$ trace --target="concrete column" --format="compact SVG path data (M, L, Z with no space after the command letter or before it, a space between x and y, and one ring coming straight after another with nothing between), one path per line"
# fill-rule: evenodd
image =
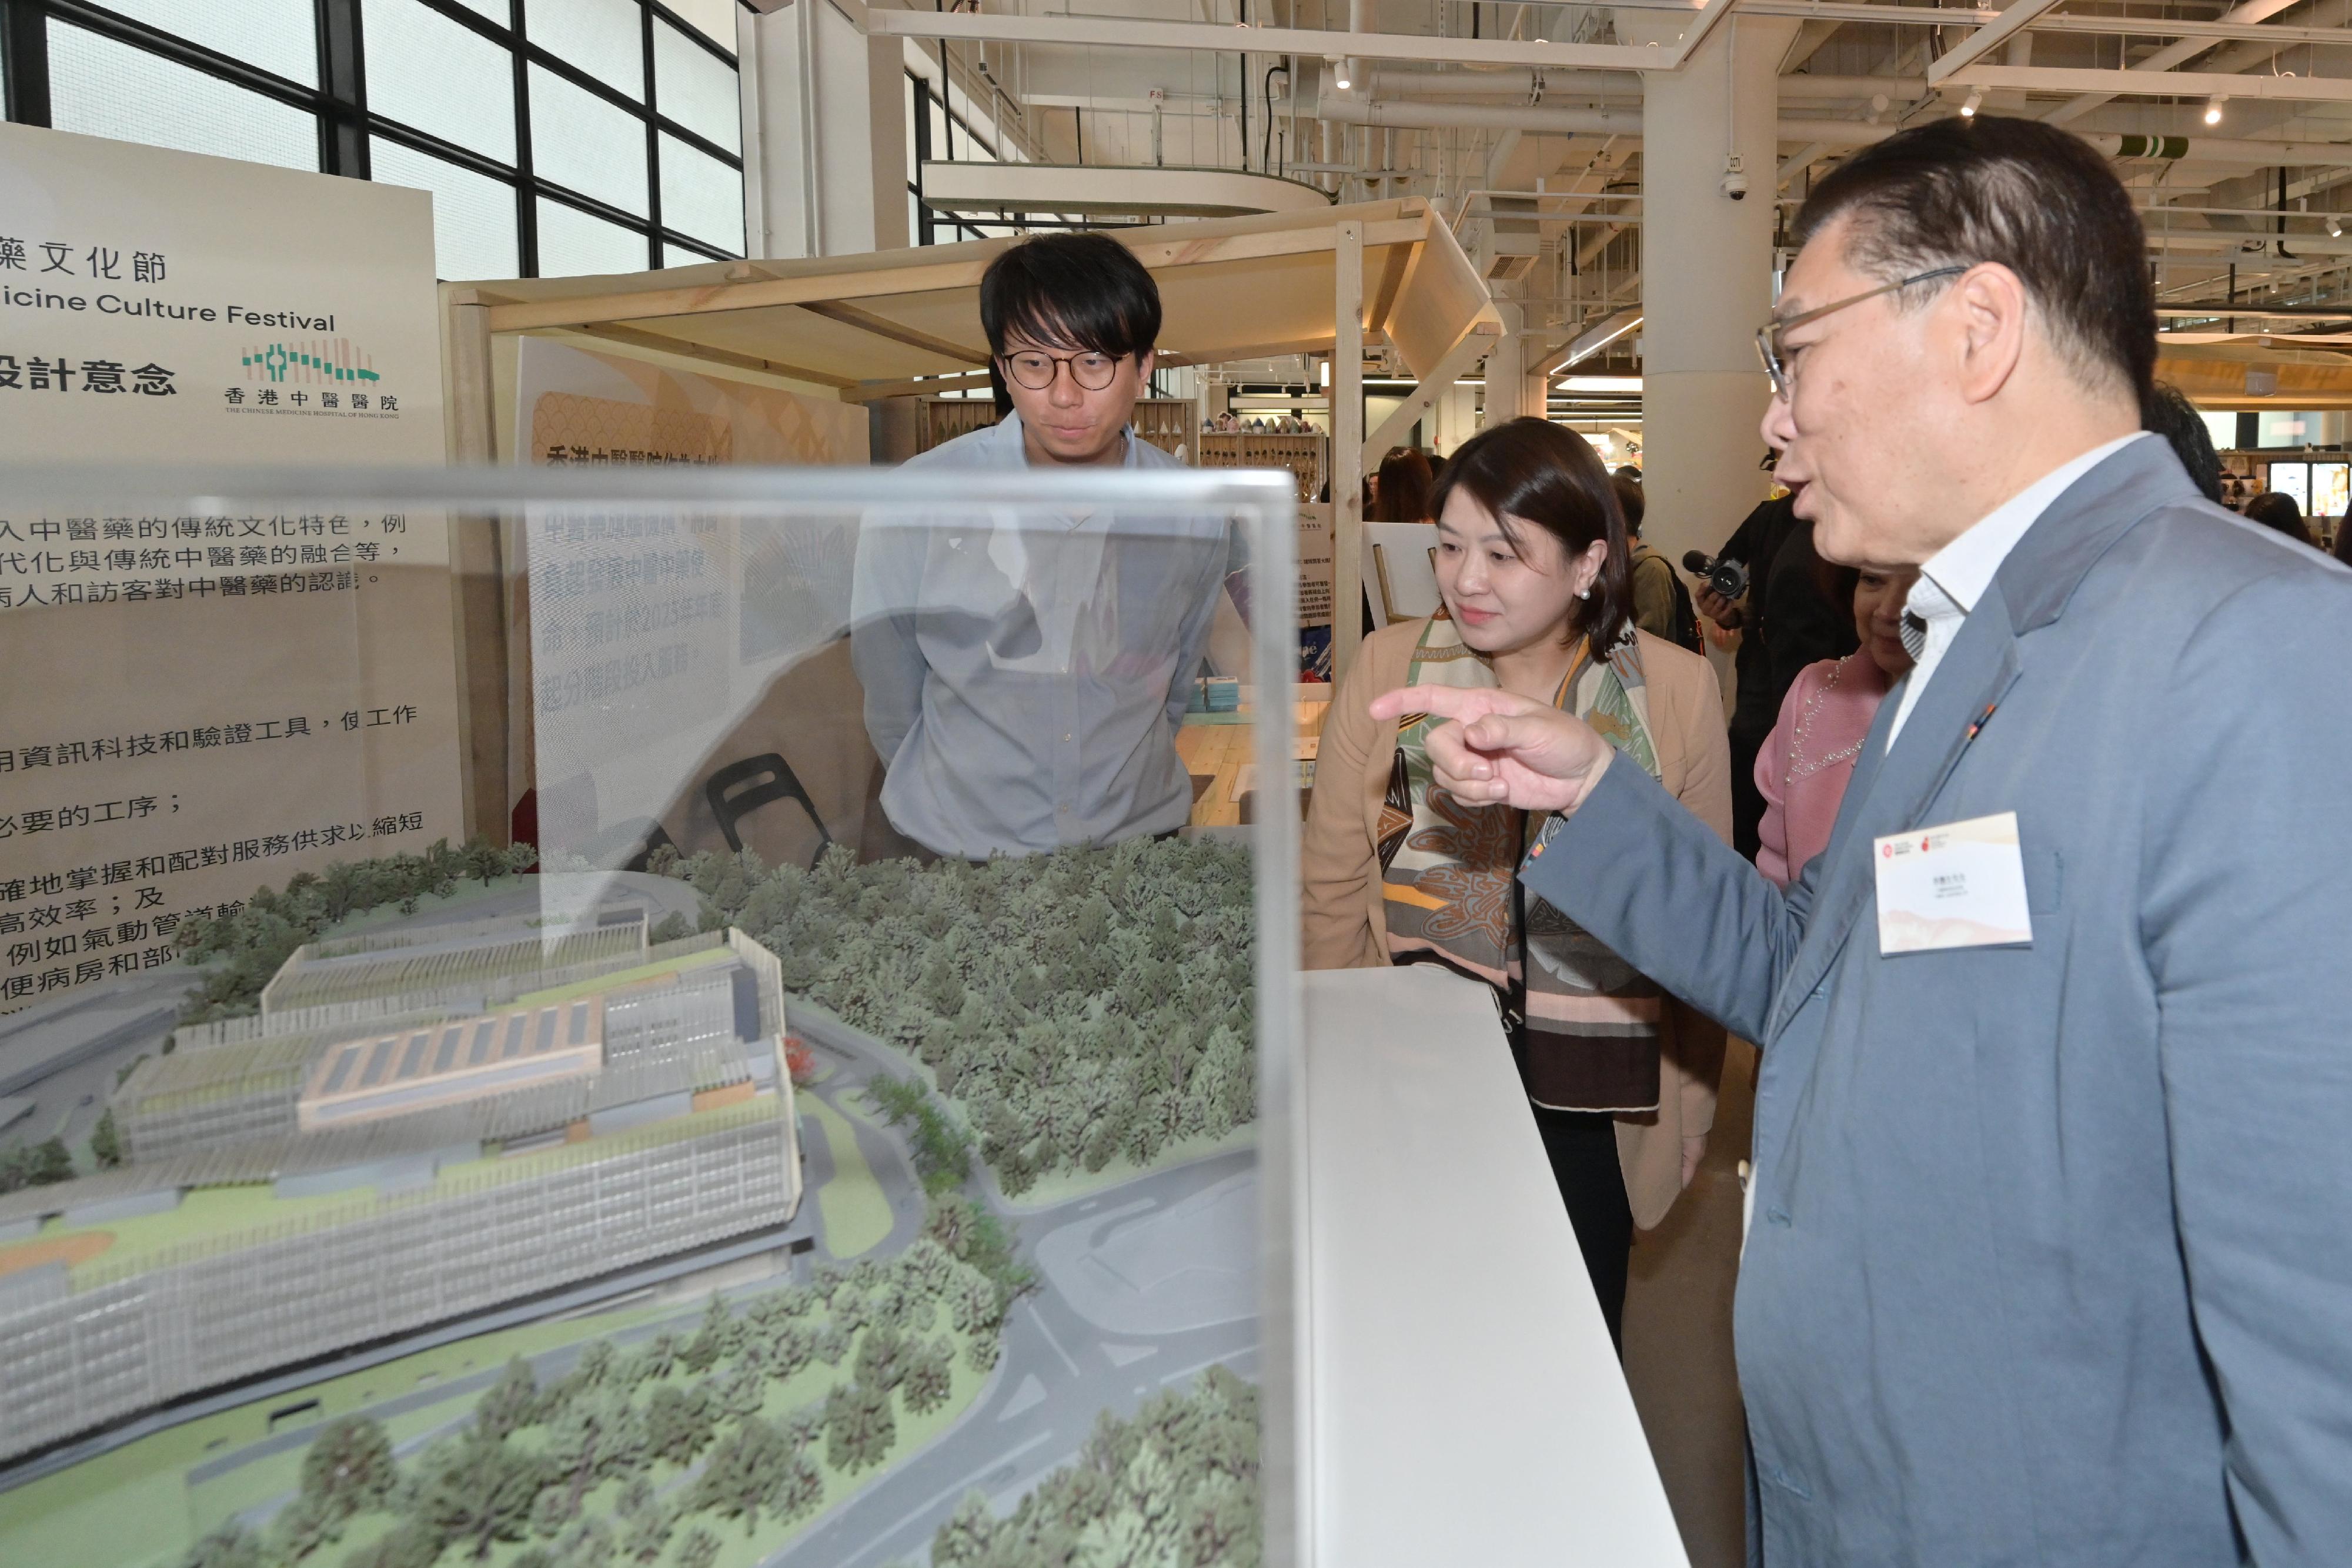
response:
M1756 466L1764 448L1757 429L1769 392L1752 340L1771 306L1778 64L1800 25L1793 20L1735 17L1719 25L1684 70L1644 75L1642 265L1645 539L1673 560L1692 548L1712 551L1768 492L1768 478ZM1688 21L1687 14L1619 11L1616 23L1626 42L1672 44ZM1729 157L1738 157L1748 186L1745 200L1732 201L1722 191Z
M751 256L765 258L840 256L911 246L908 222L904 42L895 37L868 38L828 0L798 0L769 15L740 14L738 28L747 114L746 204Z
M1502 423L1532 411L1525 407L1525 369L1524 309L1515 297L1517 286L1498 281L1490 286L1504 329L1484 363L1484 404L1487 424Z
M1537 357L1542 334L1529 331L1527 324L1529 312L1518 298L1526 292L1525 283L1498 281L1492 286L1493 298L1503 322L1503 331L1486 359L1484 375L1485 423L1489 426L1524 416L1542 417L1546 414L1548 382Z

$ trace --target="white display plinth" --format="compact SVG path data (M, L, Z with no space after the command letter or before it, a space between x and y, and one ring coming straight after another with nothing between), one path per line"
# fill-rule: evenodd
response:
M1687 1560L1516 1073L1489 991L1426 966L1312 973L1304 977L1303 1089L1308 1239L1306 1372L1315 1562L1359 1568L1580 1563L1685 1568Z

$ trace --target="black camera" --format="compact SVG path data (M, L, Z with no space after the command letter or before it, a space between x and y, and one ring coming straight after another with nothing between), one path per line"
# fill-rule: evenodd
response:
M1702 551L1693 550L1684 555L1683 564L1686 570L1703 579L1709 589L1727 601L1737 601L1746 591L1748 582L1748 570L1743 562L1721 558L1710 558Z

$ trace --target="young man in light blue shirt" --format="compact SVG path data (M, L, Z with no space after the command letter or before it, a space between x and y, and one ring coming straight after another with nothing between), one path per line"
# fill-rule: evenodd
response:
M852 649L869 735L888 772L880 802L898 830L937 854L979 859L1172 831L1190 816L1191 783L1172 742L1206 643L1229 559L1223 518L1116 516L1098 511L1085 516L1030 514L1011 527L999 516L904 522L872 518L861 532L853 602ZM1180 466L1131 432L1132 407L1149 388L1161 307L1151 277L1125 247L1103 235L1042 235L1001 254L982 279L981 302L1003 421L918 456L909 466L982 469Z

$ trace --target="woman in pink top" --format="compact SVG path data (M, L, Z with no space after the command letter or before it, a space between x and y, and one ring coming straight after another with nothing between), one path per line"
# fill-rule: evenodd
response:
M1900 639L1901 616L1916 570L1892 573L1841 569L1838 586L1850 594L1861 649L1842 660L1822 660L1801 670L1782 703L1777 725L1757 757L1754 778L1766 802L1756 863L1766 875L1785 888L1827 846L1856 758L1883 697L1913 664Z

